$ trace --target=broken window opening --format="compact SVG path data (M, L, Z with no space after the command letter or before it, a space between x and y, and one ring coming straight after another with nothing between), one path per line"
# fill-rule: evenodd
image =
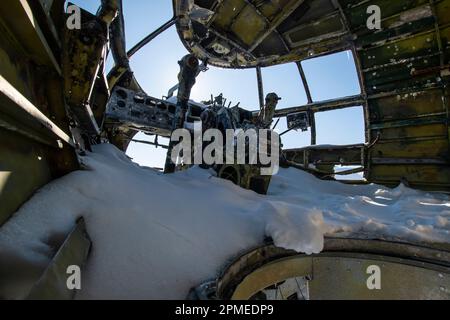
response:
M167 95L169 89L178 83L177 76L179 72L179 66L177 62L182 57L186 55L187 51L184 47L178 40L178 35L175 27L172 26L149 43L135 54L130 61L130 65L137 80L146 93L154 97L161 98ZM162 70L155 76L148 76L154 74L154 70ZM161 50L161 48L165 48L170 45L171 50Z
M163 171L164 166L166 159L167 151L168 150L160 146L156 146L148 144L141 142L155 143L155 136L146 135L146 134L140 131L133 139L130 143L126 153L133 161L143 167L151 168L159 171ZM169 143L169 138L159 137L158 136L157 143L166 147Z
M161 27L161 21L169 21L174 15L172 8L159 1L150 1L152 2L150 6L153 10L146 10L140 6L133 5L133 1L123 1L123 9L125 26L125 30L128 50ZM141 22L145 20L145 24Z
M233 107L239 104L239 107L250 111L259 110L259 104L257 78L256 73L254 68L248 69L226 69L210 66L208 72L203 72L197 77L197 81L192 90L191 95L191 99L198 102L211 100L211 95L215 97L223 93L223 98L226 99L225 106Z
M300 77L298 69L295 63L291 63L289 64L279 65L262 68L262 76L265 95L271 92L274 92L283 99L278 102L277 110L280 110L308 104L308 99ZM291 81L286 81L288 79Z
M322 145L346 145L361 144L365 143L365 126L364 111L362 106L354 107L323 112L319 112L315 114L315 119L317 131L317 144Z
M296 149L311 146L311 131L292 130L281 136L281 140L284 150L291 149ZM280 118L280 120L275 130L278 134L282 134L284 132L288 129L285 116L284 118Z
M341 166L339 165L334 167L334 172L338 173L337 174L333 176L336 180L346 182L350 182L367 181L364 177L363 167L359 166ZM340 173L345 173L343 174L338 174ZM360 172L355 172L358 171Z
M301 62L311 94L311 97L314 102L340 98L360 94L361 90L357 69L352 51L348 50L315 58L305 60Z

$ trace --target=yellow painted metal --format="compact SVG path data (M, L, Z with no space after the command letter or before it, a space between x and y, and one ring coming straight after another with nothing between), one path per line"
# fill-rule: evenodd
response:
M437 268L430 264L416 263L401 259L395 259L381 256L334 254L330 256L325 255L319 256L298 256L274 261L259 268L247 276L237 287L231 300L247 300L266 288L290 279L308 277L309 299L314 300L411 300L427 299L446 300L450 299L450 277L449 270L442 268ZM367 270L371 266L380 267L381 290L370 290L367 284L370 275Z
M450 296L450 277L448 245L441 244L427 245L404 244L396 242L342 238L326 238L323 253L309 256L278 248L270 245L255 249L237 259L221 275L217 283L217 294L220 299L246 300L260 297L259 293L267 289L271 290L290 279L306 279L308 288L306 298L314 300L326 299L337 300L347 299L364 300L397 299L439 299L448 300ZM367 270L374 266L379 267L381 290L372 290L368 285L368 281L372 273ZM280 298L286 298L281 291Z
M380 256L362 255L349 256L336 254L332 256L316 257L312 259L314 273L309 284L310 298L314 300L418 300L434 299L439 300L450 300L450 275L447 269L437 268L431 264L417 263L402 259L394 259ZM370 266L377 266L380 270L380 279L381 285L380 290L370 290L367 285L370 275L368 271Z
M41 186L50 181L52 177L51 170L49 166L48 148L14 133L0 129L0 173L2 177L0 184L0 225L4 223L9 217L14 212Z
M313 259L310 257L304 257L300 258L294 257L292 258L288 258L273 262L263 266L247 276L244 280L236 289L232 297L232 300L247 300L249 299L258 292L272 285L291 278L307 276L313 276Z
M35 191L52 180L76 169L78 164L74 149L64 142L72 143L69 131L68 120L63 94L59 59L61 51L54 33L49 26L49 16L44 13L43 7L39 7L43 14L39 14L35 5L40 3L22 0L18 1L0 1L0 77L1 81L0 112L0 225L4 223L20 206L32 196ZM56 7L62 10L61 0L54 0L46 12L52 16ZM59 17L64 14L60 10Z

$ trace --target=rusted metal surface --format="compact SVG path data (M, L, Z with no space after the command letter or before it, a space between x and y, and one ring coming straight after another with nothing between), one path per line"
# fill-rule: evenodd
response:
M356 106L364 106L366 137L365 145L352 150L345 146L326 149L314 148L286 152L290 154L302 154L308 164L321 163L322 167L343 162L365 167L365 179L371 182L395 185L402 181L414 187L430 190L449 191L449 121L450 0L424 0L404 1L376 0L369 3L380 6L382 13L382 31L370 30L366 27L368 2L356 0L276 0L266 1L234 0L173 0L175 17L127 52L121 0L104 0L97 16L83 12L83 30L68 31L65 25L64 0L19 1L0 2L0 65L2 78L16 90L18 97L39 114L45 129L33 124L33 118L11 105L11 97L3 97L0 136L9 139L15 137L34 150L32 158L45 157L38 167L23 160L19 152L6 142L0 148L12 158L2 165L12 172L13 181L27 181L26 174L35 169L42 173L38 181L23 183L28 186L16 192L21 196L11 197L10 191L4 194L13 200L1 215L5 219L37 188L54 177L72 171L76 166L75 148L86 144L78 138L72 139L69 129L89 135L88 143L104 137L124 151L141 126L102 123L111 92L117 85L149 99L134 77L128 59L146 43L175 22L183 44L199 58L213 65L236 68L259 67L290 62L296 63L307 94L308 105L278 111L275 117L283 117L296 112L308 112L312 134L312 144L316 143L314 113ZM345 50L352 50L361 86L361 94L327 101L313 101L301 64L303 60ZM102 73L109 43L116 65L108 76ZM151 126L159 129L171 119ZM171 130L156 133L168 136Z
M313 146L316 142L314 113L356 106L364 107L366 144L343 146L316 146L284 151L285 160L290 165L309 171L324 179L333 178L335 166L356 166L340 174L350 174L363 170L366 181L392 186L402 182L413 188L450 192L449 98L450 64L450 0L272 0L264 1L242 0L174 0L174 17L127 52L122 0L103 0L97 16L84 12L82 30L68 30L65 26L64 0L0 1L0 226L43 185L78 168L76 150L84 151L90 144L106 140L125 151L138 131L169 137L177 104L147 96L134 77L128 60L143 46L175 23L184 45L199 59L212 65L230 68L258 67L260 94L263 98L261 67L296 62L309 104L277 111L275 116L283 118L297 112L308 113ZM371 298L354 278L361 278L361 266L380 261L390 266L386 277L390 281L387 294L377 298L398 297L399 280L406 279L408 292L400 297L428 296L448 299L448 291L439 290L442 284L448 287L449 249L438 244L428 247L379 241L351 239L352 235L343 235L343 239L326 239L324 255L308 257L307 267L313 266L317 282L310 287L317 298L333 298L330 284L346 298ZM305 60L342 51L352 50L361 88L361 94L324 101L313 101L301 63ZM284 280L272 276L299 271L300 255L267 246L241 258L235 268L220 278L217 287L222 297L232 297L241 281L265 264L279 259L297 257L266 272L274 281ZM82 224L73 233L30 296L34 298L59 297L71 299L72 295L61 284L67 263L82 263L88 254L90 243ZM263 194L267 191L271 176L260 177L251 166L230 165L215 168L218 176ZM366 27L368 3L378 5L382 12L382 30L370 30ZM197 119L203 108L191 103L184 96L190 119ZM107 77L103 71L109 46L116 65ZM326 268L336 268L331 278L326 276ZM146 143L163 147L155 141ZM256 276L256 283L265 280ZM73 238L78 244L71 248Z
M126 128L133 129L152 134L156 134L165 137L169 137L172 131L172 125L176 109L176 103L172 103L148 96L146 96L124 88L116 87L112 94L111 99L109 100L105 115L104 129L112 136L117 128Z
M95 83L99 74L101 65L106 61L108 34L107 25L99 18L85 11L82 11L82 18L83 24L80 30L72 30L65 28L64 37L63 60L63 70L65 94L66 100L74 115L75 120L79 122L79 127L84 129L89 135L95 135L100 133L99 125L94 116L91 105L91 99Z
M356 165L361 165L362 154L365 146L362 143L357 145L341 146L314 146L297 149L284 150L283 152L289 160L302 164L304 163L309 164L331 164L351 166Z
M293 251L280 249L270 244L250 251L240 256L223 271L213 287L215 292L209 295L217 299L251 299L259 291L287 280L293 277L306 277L310 287L308 299L315 299L440 299L448 299L449 295L446 289L448 285L450 270L449 250L447 246L438 244L427 246L420 244L406 244L395 241L365 239L356 235L347 235L343 237L326 238L322 254L309 256L298 254ZM382 290L375 291L369 290L366 284L367 276L366 270L369 265L383 266Z
M275 117L285 117L289 114L297 112L307 111L320 112L328 111L332 110L348 108L349 107L360 106L364 103L364 99L359 95L352 96L336 99L318 102L314 102L310 104L302 106L295 107L283 109L276 111Z
M0 72L2 87L0 101L0 181L0 225L4 223L35 191L53 179L75 170L78 166L69 129L69 123L64 102L63 89L61 78L61 37L59 32L63 18L63 1L58 0L41 2L22 1L0 2Z
M74 146L72 138L68 135L49 119L36 107L28 100L24 97L5 79L0 75L0 94L3 101L9 100L10 103L14 104L14 107L19 108L24 113L28 116L32 118L39 123L45 128L52 133L59 139L61 144L63 142L68 144Z
M372 182L394 185L401 180L420 188L450 190L450 181L445 173L450 163L449 155L448 96L450 49L450 0L438 0L391 1L385 0L368 1L348 0L320 1L305 0L293 12L287 2L271 1L256 5L243 0L224 1L198 0L196 4L214 12L212 19L205 25L185 24L180 36L183 41L189 40L187 47L201 59L208 59L210 64L226 67L242 67L262 66L293 62L300 66L302 60L347 49L352 50L361 86L361 95L357 97L339 98L331 101L313 102L308 91L307 79L302 78L308 99L308 105L278 111L275 116L284 117L294 112L309 111L313 120L313 113L363 105L365 118L366 146L374 144L373 148L366 148L364 160L365 178ZM205 44L215 42L213 32L208 40L201 38L196 42L196 33L204 29L212 30L228 35L228 53L216 52ZM371 30L366 26L368 5L379 5L382 15L381 30ZM274 29L269 22L280 16L281 4L285 5L283 21ZM176 7L175 12L188 20L188 7ZM311 144L315 143L313 131ZM268 35L261 41L261 34Z
M328 179L333 177L336 175L347 175L362 172L364 169L366 147L363 143L358 145L338 146L314 146L296 149L283 150L283 154L288 164L296 168L308 171L321 178ZM341 172L335 172L335 166L356 166L359 168L347 170Z
M210 64L226 67L248 67L261 66L298 60L308 57L316 56L328 51L349 34L342 23L339 13L328 0L305 1L301 0L290 0L270 1L255 3L254 1L242 0L216 1L217 0L193 1L196 5L212 11L214 16L207 23L189 22L190 7L180 5L183 1L175 0L175 14L183 19L177 24L180 35L186 46L202 60L208 59ZM225 43L229 49L225 52L215 50L215 43ZM210 35L198 37L198 33L202 33L210 31ZM193 39L200 39L200 41L190 41Z

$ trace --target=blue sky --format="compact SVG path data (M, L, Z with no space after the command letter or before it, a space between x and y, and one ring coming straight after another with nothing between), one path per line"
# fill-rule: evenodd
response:
M161 98L176 83L179 69L177 61L188 52L182 44L174 27L172 27L136 54L130 62L136 77L147 94ZM318 101L358 94L360 90L353 58L348 51L305 61L303 65L314 101ZM233 70L210 67L209 71L200 75L190 97L195 101L208 100L211 94L217 95L223 93L226 98L234 103L241 102L241 107L251 110L258 110L258 98L255 69ZM124 9L127 47L130 48L173 16L172 0L124 0ZM364 120L362 108L358 107L316 114L317 144L348 144L364 142ZM307 104L306 96L296 65L292 64L263 68L264 92L276 92L281 98L279 109ZM165 159L165 150L139 144L132 144L127 152L138 164L154 167L162 167ZM294 132L283 135L284 148L294 148L310 145L310 132ZM87 10L95 13L101 0L74 0L70 1ZM277 129L281 132L286 129L286 120L282 119ZM150 140L154 138L139 134L139 139ZM166 142L162 138L159 142Z

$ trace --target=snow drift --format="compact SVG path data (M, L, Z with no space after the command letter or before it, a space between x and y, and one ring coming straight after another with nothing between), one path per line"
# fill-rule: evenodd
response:
M151 169L139 167L113 146L105 144L95 147L95 152L83 157L84 170L75 172L44 187L0 229L0 298L23 298L48 264L55 251L72 228L77 218L84 216L93 244L93 252L83 273L83 287L77 298L85 299L184 299L191 288L206 280L214 278L227 261L248 249L262 244L266 236L271 236L277 246L309 254L322 251L325 235L356 234L370 238L385 238L417 242L450 242L450 201L447 195L423 193L401 186L391 189L375 185L353 186L319 180L307 173L294 169L282 170L273 178L268 197L240 188L227 181L215 178L211 172L197 168L181 173L165 175Z

